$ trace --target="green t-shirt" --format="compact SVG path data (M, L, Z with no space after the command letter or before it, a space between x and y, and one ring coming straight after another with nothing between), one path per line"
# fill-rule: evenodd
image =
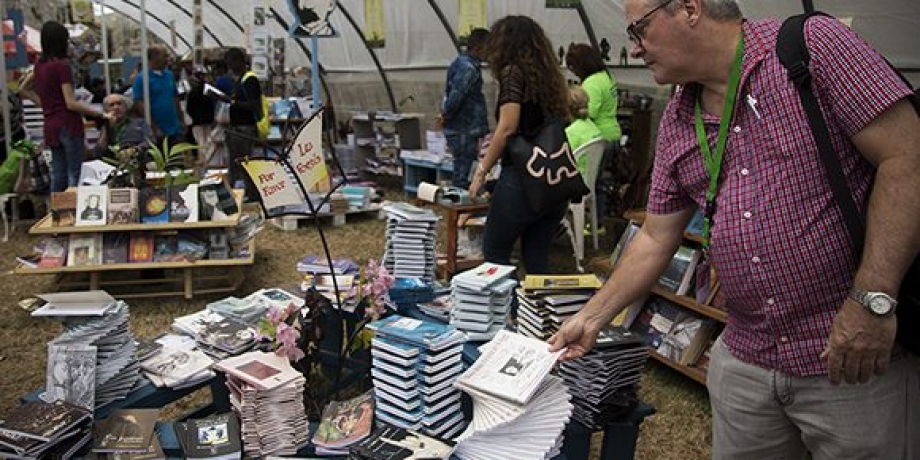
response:
M612 142L619 142L621 135L621 129L617 121L616 114L618 103L617 87L616 82L607 72L603 71L591 75L584 79L581 85L589 97L588 109L590 118L596 125L605 139Z
M571 149L573 153L581 146L590 141L601 137L601 132L594 122L589 119L576 119L566 128L565 132ZM585 157L576 158L579 173L585 174Z

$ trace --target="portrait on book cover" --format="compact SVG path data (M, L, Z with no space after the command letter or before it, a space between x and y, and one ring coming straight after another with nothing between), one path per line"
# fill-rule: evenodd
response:
M47 392L51 400L62 400L90 410L94 409L95 393L96 359L96 347L49 345L48 354L49 354Z
M509 358L499 370L499 373L513 377L519 375L531 365L535 359L535 353L533 349L528 348L519 351L519 352Z
M227 423L221 423L198 428L198 440L200 444L209 446L214 445L224 444L229 442Z
M80 219L87 222L91 221L103 223L104 216L104 212L101 207L101 196L98 194L89 194L84 202L84 206L80 213Z

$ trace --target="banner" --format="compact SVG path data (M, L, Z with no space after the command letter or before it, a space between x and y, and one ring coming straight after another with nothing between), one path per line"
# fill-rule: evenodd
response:
M365 23L364 38L370 48L383 48L385 44L386 27L384 13L383 0L364 0Z
M248 159L240 162L260 195L260 200L266 211L277 208L292 207L298 207L304 204L303 194L288 172L283 163L274 159Z
M323 37L330 37L338 35L328 19L337 5L337 0L286 0L292 17L290 22L289 34L293 37L308 37L312 36Z
M319 110L312 115L298 133L287 154L291 167L301 182L306 191L324 191L329 189L328 172L323 155L322 146L322 126L323 110Z
M202 0L194 0L192 10L193 38L194 36L193 49L193 65L200 65L204 63L203 56L204 43L203 34Z
M574 9L581 5L581 0L546 0L545 5L546 8L569 9Z
M457 36L461 43L465 44L468 37L471 31L476 28L487 28L487 17L486 0L458 0L458 15Z
M21 9L7 9L6 16L2 21L3 43L3 51L5 56L6 70L16 69L27 66L28 62L26 46L26 33L24 29L24 17Z

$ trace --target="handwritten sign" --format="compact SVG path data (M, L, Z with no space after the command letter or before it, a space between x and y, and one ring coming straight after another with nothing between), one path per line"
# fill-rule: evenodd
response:
M291 205L299 205L304 203L304 198L297 185L288 174L283 164L273 160L259 159L251 159L241 163L247 173L256 187L263 205L267 209L278 208Z
M316 189L324 190L328 188L328 171L324 159L322 148L322 109L312 115L305 125L300 131L288 151L288 158L292 168L305 189L309 191Z

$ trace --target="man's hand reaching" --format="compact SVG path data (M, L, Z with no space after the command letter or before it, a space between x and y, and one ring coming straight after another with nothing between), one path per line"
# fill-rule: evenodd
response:
M593 348L596 343L596 338L599 330L588 327L588 321L584 315L577 314L564 323L558 332L551 337L547 341L551 346L550 351L553 352L566 348L566 351L559 357L560 361L564 361L578 358L586 354Z

